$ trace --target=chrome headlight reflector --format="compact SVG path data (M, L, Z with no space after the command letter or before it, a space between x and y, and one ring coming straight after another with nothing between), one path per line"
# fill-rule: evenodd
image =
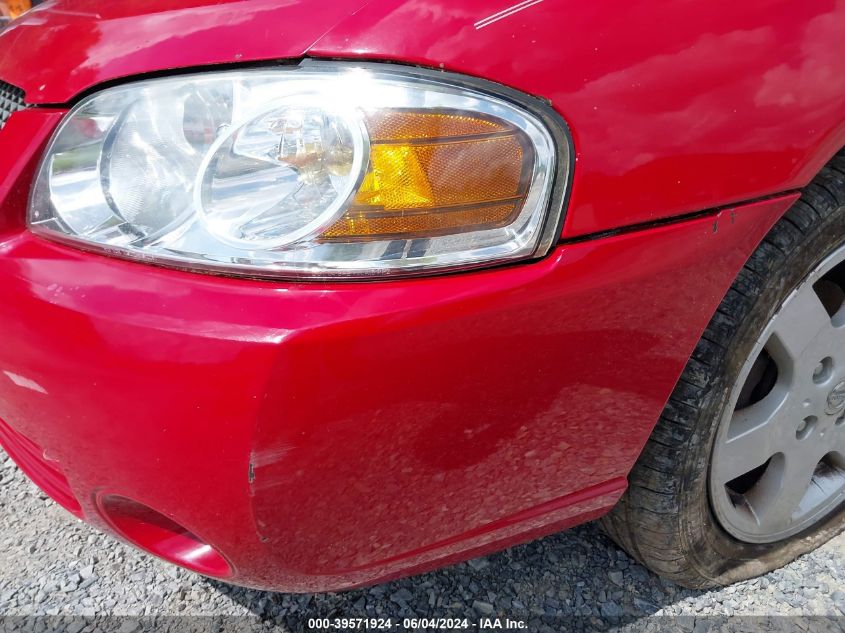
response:
M557 239L570 164L569 147L563 124L530 98L515 99L510 91L478 81L455 81L444 73L316 62L293 67L218 72L143 81L103 90L84 99L68 114L51 141L36 178L29 211L29 225L37 233L115 254L194 269L271 277L377 277L470 267L543 256Z

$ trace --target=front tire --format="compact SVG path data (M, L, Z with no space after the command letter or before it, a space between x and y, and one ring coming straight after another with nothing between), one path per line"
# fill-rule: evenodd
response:
M840 152L805 190L799 200L772 229L738 275L701 338L641 456L629 476L629 488L617 506L602 520L606 531L625 550L656 573L690 588L705 588L732 583L770 571L823 544L845 528L845 245L845 153Z

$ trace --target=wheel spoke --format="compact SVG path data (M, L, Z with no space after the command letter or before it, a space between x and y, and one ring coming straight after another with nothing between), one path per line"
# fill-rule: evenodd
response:
M832 449L832 451L839 453L843 461L845 461L845 424L841 424L832 430L834 434Z
M779 477L765 477L749 500L759 523L762 528L768 530L788 529L806 494L811 485L817 462L815 459L808 459L806 454L791 454L786 458L783 470Z
M805 283L789 298L780 311L773 322L772 341L768 347L774 347L774 352L783 351L778 355L782 363L787 360L793 363L797 361L813 339L824 329L833 330L831 318L814 289L812 283Z
M780 450L781 431L776 428L779 415L785 407L788 395L780 391L774 391L760 402L735 412L730 423L727 439L721 448L717 470L723 485L765 463L772 456Z

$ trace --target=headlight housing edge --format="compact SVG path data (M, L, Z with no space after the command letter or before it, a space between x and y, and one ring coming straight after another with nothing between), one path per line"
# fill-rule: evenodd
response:
M574 158L571 139L563 119L544 101L489 81L438 71L387 64L305 60L296 66L242 70L221 70L127 83L85 96L66 116L48 145L33 187L27 223L36 234L108 254L200 271L279 279L387 278L471 269L546 256L560 235Z

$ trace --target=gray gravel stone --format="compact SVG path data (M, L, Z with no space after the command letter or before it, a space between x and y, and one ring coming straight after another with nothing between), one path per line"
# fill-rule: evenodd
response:
M485 615L491 615L494 611L494 607L491 603L475 600L477 601L473 601L472 607L479 613Z
M489 566L489 562L486 558L478 558L470 560L467 564L473 569L477 571L483 570L485 568Z
M845 592L841 591L837 591L832 594L831 598L835 606L845 615Z
M390 597L392 601L401 603L402 602L408 602L413 599L413 594L406 588L404 587L393 593Z
M176 615L239 616L258 623L256 631L282 630L296 632L305 630L308 617L447 617L471 619L500 616L525 619L531 631L562 631L575 622L585 631L602 628L602 619L638 622L641 630L742 631L742 626L713 626L713 616L741 615L804 615L845 616L845 534L838 537L819 550L761 578L712 591L689 591L653 575L612 544L594 525L583 526L486 557L423 575L364 589L333 594L307 595L275 594L231 586L186 572L135 550L79 522L41 494L0 451L0 616L30 615L139 615L157 618ZM122 618L111 625L91 626L76 632L100 630L106 633L134 633L149 630L152 621ZM790 621L768 618L775 624L759 630L786 630L775 623ZM42 630L72 630L68 627L46 627ZM814 630L811 622L802 630Z
M609 600L601 604L600 611L603 616L610 618L617 618L623 616L623 611L613 600Z

